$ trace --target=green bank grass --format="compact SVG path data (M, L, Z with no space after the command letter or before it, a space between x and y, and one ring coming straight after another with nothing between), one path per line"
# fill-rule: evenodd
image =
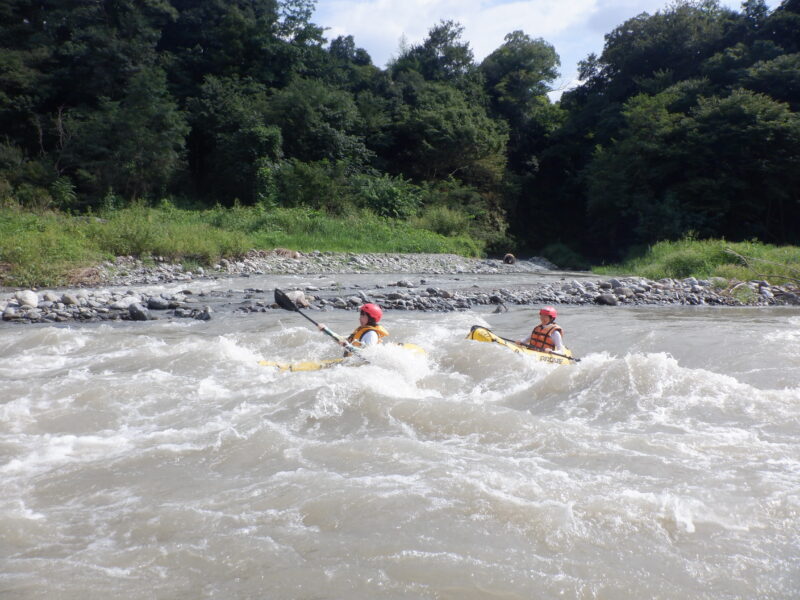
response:
M774 285L800 281L800 248L793 246L775 246L754 241L733 243L722 240L703 240L685 239L680 241L658 243L650 247L643 255L631 258L621 264L592 268L593 272L606 275L635 275L654 280L665 278L683 279L687 277L706 278L719 277L728 280L765 280Z
M37 287L77 284L92 266L119 255L131 255L146 259L152 256L162 256L172 261L209 265L223 258L236 258L251 249L270 249L281 247L302 251L450 253L468 256L480 256L484 249L467 235L447 237L425 229L415 228L403 221L379 217L367 211L341 217L332 217L324 213L303 208L266 210L256 207L219 208L208 210L183 210L166 203L158 208L139 206L115 210L95 216L72 216L56 212L30 213L13 206L0 208L0 286Z

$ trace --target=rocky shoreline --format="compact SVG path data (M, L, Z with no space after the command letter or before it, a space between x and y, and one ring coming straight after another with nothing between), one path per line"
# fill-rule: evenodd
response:
M271 290L250 287L237 291L192 291L192 282L249 277L256 275L365 274L432 275L453 274L498 275L516 273L545 274L554 272L558 267L540 258L522 260L470 259L453 255L405 254L301 253L279 249L271 252L253 251L239 261L223 261L209 269L186 270L183 266L157 259L148 263L129 257L122 257L86 271L82 286L66 291L23 289L0 291L0 313L4 323L52 323L187 318L207 320L220 310L243 313L264 312L277 309ZM349 294L339 286L327 290L312 286L290 291L298 304L312 310L354 309L365 301L377 302L386 309L443 312L464 310L483 305L495 306L495 311L507 310L508 305L673 305L748 306L800 305L800 290L790 286L774 286L764 281L730 282L726 280L668 279L653 281L638 277L610 278L570 278L568 274L559 280L526 287L448 289L427 285L425 279L401 278L389 284L372 286L370 294L354 285ZM135 291L136 286L160 286L174 283L186 283L179 292Z

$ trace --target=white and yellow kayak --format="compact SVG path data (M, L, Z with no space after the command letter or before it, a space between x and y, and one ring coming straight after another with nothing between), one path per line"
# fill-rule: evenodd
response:
M579 361L579 359L573 358L570 350L565 349L564 353L548 353L535 350L513 341L498 336L488 329L475 324L465 338L476 341L497 343L513 351L514 352L533 356L538 361L555 364L572 364Z
M293 372L304 371L314 371L333 367L337 365L344 364L355 366L367 364L365 360L360 360L356 357L340 357L340 358L317 360L318 361L303 361L292 363L261 360L258 365L264 366L275 367L282 371L289 371ZM391 345L400 347L418 354L426 354L426 351L418 345L409 343L397 344L391 344Z

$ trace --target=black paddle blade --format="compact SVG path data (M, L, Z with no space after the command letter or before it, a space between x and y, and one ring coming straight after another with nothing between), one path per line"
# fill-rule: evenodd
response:
M281 290L276 288L274 294L274 298L276 303L281 307L286 310L297 312L299 312L299 310L295 303Z

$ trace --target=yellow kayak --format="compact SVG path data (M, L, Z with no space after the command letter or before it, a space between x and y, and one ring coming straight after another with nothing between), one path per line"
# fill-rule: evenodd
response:
M475 324L465 338L476 341L497 343L515 352L533 356L539 361L555 364L571 364L575 362L579 362L579 359L573 358L571 351L565 349L564 353L549 353L537 351L511 340L506 339L498 336L488 329Z
M275 367L282 371L289 371L293 372L304 371L314 371L329 368L343 363L354 366L367 364L365 361L350 357L339 357L341 358L328 359L313 361L304 361L293 363L270 361L263 360L259 361L259 365L266 366ZM407 343L401 344L391 344L419 354L426 354L426 351L418 345Z

